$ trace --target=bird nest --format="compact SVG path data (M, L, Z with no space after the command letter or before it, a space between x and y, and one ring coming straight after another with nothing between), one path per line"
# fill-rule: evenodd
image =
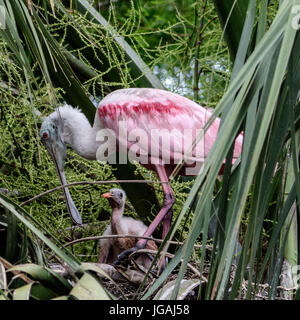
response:
M102 286L118 300L138 300L145 296L150 300L170 300L177 284L179 268L175 268L163 282L158 287L156 282L159 277L158 272L155 268L150 272L137 263L136 259L139 254L150 254L154 255L158 252L147 249L141 249L131 254L121 265L115 266L111 264L97 263L83 263L83 265L87 264L95 266L103 271L95 273L101 278ZM206 260L203 267L203 272L200 274L199 270L200 262L196 260L192 262L188 263L186 271L179 287L179 291L177 297L178 300L191 300L208 299L205 295L210 269L210 261ZM267 283L257 285L250 283L245 279L243 279L235 299L238 300L245 300L249 299L256 300L266 300L270 299L270 285ZM279 300L292 300L293 294L295 288L286 288L278 285L274 299ZM229 287L227 296L223 298L228 300L235 277L237 267L233 264L230 271ZM65 269L60 266L52 266L53 269L67 278L67 273ZM165 253L169 258L173 258L173 254ZM147 294L150 290L151 294Z

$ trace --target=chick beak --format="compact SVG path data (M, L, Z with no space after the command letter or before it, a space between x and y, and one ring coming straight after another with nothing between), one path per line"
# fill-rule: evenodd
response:
M112 198L112 194L110 193L105 193L101 195L103 196L101 197L106 198Z

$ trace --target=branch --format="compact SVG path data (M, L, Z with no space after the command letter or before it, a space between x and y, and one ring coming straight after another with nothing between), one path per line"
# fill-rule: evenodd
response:
M199 68L199 62L200 46L202 41L202 37L204 22L204 16L206 8L207 0L203 0L201 11L202 11L202 15L199 20L198 30L197 31L196 46L196 50L194 60L195 58L194 69L194 98L196 102L200 96L198 96L199 90L198 84L200 75Z
M22 207L38 199L39 198L56 191L67 187L72 187L78 185L88 185L103 184L122 183L164 183L162 182L155 181L149 180L111 180L107 181L96 181L90 182L86 181L76 182L55 187L55 188L46 191L38 195L37 195L30 199L25 201L19 205Z
M68 247L66 246L72 245L76 243L87 241L103 239L116 238L137 238L155 241L155 242L160 243L164 242L162 241L164 240L150 237L134 235L105 235L100 236L95 236L87 237L79 239L74 240L63 245L63 247ZM167 240L166 243L171 244L177 245L181 245L185 244L183 242ZM200 245L194 245L194 248L201 248L204 246ZM211 246L206 246L206 249L211 250L212 250Z
M146 253L155 254L159 253L155 250L144 249L140 249L132 253L129 257L129 261L131 261L132 257L137 254ZM196 268L189 263L187 263L187 265L196 275L200 277L201 276L202 280L207 283L208 282L207 278L202 275L202 277L201 274ZM168 252L165 252L161 251L160 254L168 257L172 259L175 255L172 254ZM183 262L183 259L180 259L181 262Z

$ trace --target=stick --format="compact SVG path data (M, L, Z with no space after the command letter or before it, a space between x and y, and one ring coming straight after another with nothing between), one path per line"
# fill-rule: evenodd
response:
M97 236L87 237L79 239L74 240L63 245L64 247L78 243L84 241L97 240L101 239L118 238L138 238L155 241L155 242L162 243L163 241L162 239L158 239L150 237L141 236L135 235L108 235L104 236ZM184 244L183 242L167 240L166 243L178 245L182 245ZM202 248L202 245L194 245L195 248ZM211 250L211 248L210 246L206 246L207 249Z
M25 201L19 205L22 207L38 199L39 198L44 196L48 194L64 188L69 187L80 185L92 185L103 184L122 183L161 183L157 181L147 180L111 180L109 181L94 181L90 182L86 181L76 182L55 187L55 188L46 191L38 195L37 195L30 199Z
M155 250L145 249L140 249L134 252L129 256L129 260L132 259L133 256L137 254L143 253L147 253L156 254L159 252ZM189 263L187 263L187 265L197 276L201 276L202 279L203 280L206 282L208 282L208 281L203 275L202 277L199 271ZM168 252L162 251L161 250L160 254L166 256L170 258L174 258L175 255L172 254ZM183 260L184 259L179 260L182 262Z

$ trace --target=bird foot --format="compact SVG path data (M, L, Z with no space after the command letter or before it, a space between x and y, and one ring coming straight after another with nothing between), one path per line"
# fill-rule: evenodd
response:
M135 247L125 250L119 254L117 260L116 259L113 263L113 265L120 265L123 260L127 259L130 255L131 254L135 252L140 249L140 247L136 247L135 245Z
M142 245L138 246L136 246L129 249L125 250L119 254L117 260L116 260L112 263L114 266L118 266L119 265L127 259L133 253L140 249L142 249L145 247ZM153 270L152 268L152 273L157 275L158 276L163 272L166 266L167 261L166 259L168 258L160 258L157 265ZM149 257L152 261L153 257L150 256Z

